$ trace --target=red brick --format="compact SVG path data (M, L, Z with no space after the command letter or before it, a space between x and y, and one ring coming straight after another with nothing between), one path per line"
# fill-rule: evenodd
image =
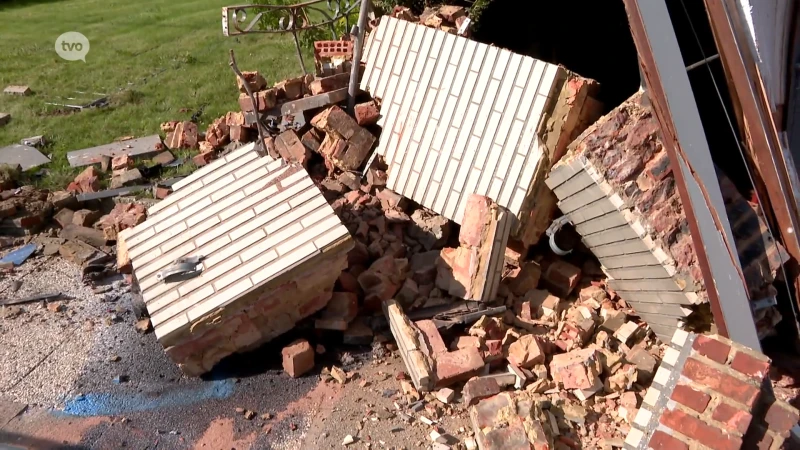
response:
M250 133L250 129L240 125L234 125L229 127L230 140L234 142L248 142L251 137Z
M727 362L727 358L730 351L730 347L729 345L708 337L702 335L698 335L693 345L693 349L697 351L700 354L712 360L721 364L725 364Z
M705 364L694 358L689 358L686 362L682 374L693 381L710 388L731 399L743 404L752 409L761 391L755 386L735 378Z
M154 194L155 198L158 199L163 199L167 197L172 191L172 189L167 187L156 187Z
M508 359L514 364L520 367L527 368L531 368L537 364L541 364L545 362L545 353L541 343L537 337L532 335L526 335L510 345L508 351ZM587 353L587 358L591 357L594 353ZM583 363L582 359L576 362ZM585 371L580 372L585 374Z
M723 402L716 407L712 415L712 419L724 423L729 431L741 434L746 433L753 416L746 411Z
M751 377L759 381L763 380L768 375L770 363L769 360L758 359L748 354L741 352L737 352L734 357L731 366L735 370Z
M515 296L522 297L529 291L537 288L541 277L541 268L539 264L531 261L532 262L527 262L505 279L504 282L508 285L509 289Z
M311 156L311 151L305 146L302 143L294 130L288 130L275 137L275 146L281 157L283 159L288 162L297 162L306 167Z
M494 378L483 378L477 377L471 379L465 384L462 392L466 405L471 406L483 399L499 394L501 390L500 386Z
M434 355L437 355L441 353L447 353L447 348L434 322L430 320L420 320L415 323L422 333L425 340Z
M593 348L586 348L588 349L575 350L565 354L554 355L550 365L550 371L553 381L562 384L565 389L591 389L595 384L599 374L602 370L597 354L597 350Z
M795 426L800 418L798 414L798 410L783 402L776 401L772 404L769 407L764 418L765 421L768 425L770 430L779 434L784 437L788 437L790 429Z
M677 431L684 435L716 450L740 450L742 442L740 438L736 438L726 435L722 431L707 424L703 421L687 414L682 411L665 409L660 419L660 423Z
M347 87L349 83L350 73L348 72L326 77L318 78L311 82L309 86L312 95L318 95Z
M359 289L358 281L354 275L349 272L342 272L338 279L341 290L349 292L358 293Z
M205 140L210 143L212 147L220 147L224 145L228 142L230 130L224 117L220 117L208 126L205 136Z
M132 158L126 154L116 156L112 159L111 166L112 170L116 170L133 168L135 164Z
M684 442L657 429L653 434L649 442L648 448L654 450L688 450L689 446Z
M486 350L484 352L484 360L488 362L492 360L492 362L503 359L503 351L502 340L487 340L485 343Z
M483 369L484 363L480 351L476 348L468 348L452 352L441 354L436 357L436 367L437 387L446 387L460 381L464 381L474 376Z
M709 395L685 385L677 385L673 391L671 399L700 413L704 412L711 399Z
M74 179L74 190L84 193L97 192L100 188L100 173L94 166L90 166Z
M380 113L375 101L370 101L368 102L362 103L355 106L355 117L358 125L363 126L371 125L377 123L380 117Z
M314 49L315 55L319 58L328 58L338 56L343 56L352 58L353 50L353 41L316 41L314 44Z
M206 153L201 153L194 156L193 159L194 162L198 167L206 165L214 159L214 152L204 152Z
M283 364L283 368L291 377L296 378L313 369L314 365L314 351L308 342L304 340L298 340L283 348L282 352Z
M243 77L247 83L251 91L258 91L262 89L266 86L266 81L264 77L257 71L244 71L242 73ZM237 77L237 84L238 88L242 93L246 93L246 90L242 81L241 78Z
M563 298L567 297L576 286L581 276L581 269L569 263L560 260L554 262L548 266L545 272L542 276L542 280L548 288L553 294Z

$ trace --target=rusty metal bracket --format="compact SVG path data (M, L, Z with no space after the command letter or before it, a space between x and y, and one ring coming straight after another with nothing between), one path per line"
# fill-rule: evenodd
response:
M292 34L295 44L299 62L304 74L306 73L299 36L301 32L324 28L330 28L333 41L337 39L335 26L337 22L343 20L346 26L345 30L350 31L350 15L357 11L359 6L358 1L344 0L313 0L291 5L268 5L256 4L222 7L222 27L224 36L228 37L255 33L282 34L288 33Z
M231 68L241 82L254 108L256 117L256 125L259 137L259 143L256 150L263 156L266 152L266 137L264 131L264 126L261 121L261 117L257 106L258 104L248 82L238 67L235 57L234 50L230 48L230 59L229 64Z

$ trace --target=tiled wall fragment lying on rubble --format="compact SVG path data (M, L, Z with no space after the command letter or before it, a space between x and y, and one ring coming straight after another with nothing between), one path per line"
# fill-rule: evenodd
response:
M536 243L548 224L556 203L543 183L546 172L563 153L568 143L594 119L598 106L588 95L598 86L594 81L581 78L560 67L441 31L389 17L383 17L380 26L373 32L365 55L366 67L360 86L382 101L380 125L384 129L376 151L388 164L388 188L458 223L462 221L468 196L473 193L489 197L510 212L517 219L511 235L529 245Z
M633 450L654 448L684 450L691 448L736 449L763 449L796 448L782 446L800 417L798 410L787 403L775 399L769 382L770 360L764 355L719 336L694 335L678 329L666 350L661 364L634 420L632 428L625 440L625 450Z
M148 220L122 235L158 339L166 348L166 352L188 374L196 375L208 371L222 358L235 352L250 349L291 329L298 320L320 310L328 303L336 279L347 264L346 255L353 245L349 234L304 169L299 165L260 156L250 144L197 171L176 185L174 193L151 208ZM205 255L202 274L188 280L165 283L157 280L156 275L179 257Z
M609 285L640 314L660 337L668 339L677 327L679 318L685 317L689 311L681 307L706 301L704 286L683 209L669 164L668 156L657 136L659 125L650 108L642 104L642 94L638 93L586 130L571 146L568 153L552 170L546 182L559 199L558 208L571 219L586 245L599 260L609 277Z
M558 207L575 225L585 244L599 260L609 277L609 286L628 302L662 339L668 340L681 320L686 320L691 311L683 306L707 302L702 275L668 157L658 135L659 125L649 106L643 105L643 94L637 93L588 129L571 144L567 155L553 167L546 183L559 199ZM782 260L786 260L784 249L770 237L765 223L725 175L720 172L719 177L744 276L752 299L766 298ZM780 315L774 305L757 311L759 336L764 337L773 332Z

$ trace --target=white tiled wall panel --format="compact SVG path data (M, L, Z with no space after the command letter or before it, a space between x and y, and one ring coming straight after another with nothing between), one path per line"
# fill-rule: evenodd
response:
M347 236L348 232L303 168L258 155L251 144L198 170L184 180L173 194L151 208L148 220L124 234L132 261L157 337L161 338L193 322L214 309L234 302L244 294L257 288L321 252L325 246ZM197 255L205 256L202 275L187 280L167 283L156 280L157 273L173 264L177 258Z
M382 136L376 152L384 157L389 166L387 187L460 224L468 195L474 193L490 197L518 218L526 194L533 180L534 171L523 169L535 167L542 155L537 134L545 106L554 95L560 67L441 31L389 17L383 17L380 26L372 33L364 58L366 69L360 86L382 100Z

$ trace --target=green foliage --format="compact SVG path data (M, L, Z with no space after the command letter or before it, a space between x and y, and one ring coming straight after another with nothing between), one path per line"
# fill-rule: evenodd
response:
M258 70L270 83L299 75L299 69L292 36L255 34L231 38L222 36L219 13L221 5L250 3L213 0L102 0L38 1L18 2L11 7L0 1L0 24L15 24L4 29L0 41L0 88L10 84L28 84L34 93L28 96L0 96L0 111L10 113L13 119L0 129L0 147L16 143L28 136L45 135L51 144L43 151L53 160L41 168L47 170L47 176L33 177L28 181L50 189L63 189L83 168L72 168L66 157L67 152L109 143L122 136L147 136L160 132L159 123L173 120L188 120L201 105L207 104L197 126L203 131L216 117L239 109L236 79L228 64L229 50L234 48L241 70ZM85 61L64 61L55 53L53 43L60 32L52 24L65 24L66 29L82 32L92 43ZM110 106L75 112L46 103L70 103L69 98L96 98L94 92L109 95ZM306 50L306 66L312 55ZM188 164L172 172L180 174Z
M315 41L339 39L350 32L350 28L358 22L358 11L357 9L347 17L343 17L329 24L309 29L299 33L299 40L302 47L312 49ZM264 11L259 24L262 29L285 29L291 14L277 9L275 12ZM324 23L328 19L321 13L313 8L326 10L326 3L319 3L306 11L305 20L309 23ZM259 4L282 6L304 2L307 0L255 0ZM333 15L333 11L326 11L329 15ZM303 24L298 24L297 27L303 27Z
M473 25L472 24L473 30L477 31L481 25L481 18L483 13L487 10L490 5L494 0L476 0L473 5L470 9L470 18L472 19Z

